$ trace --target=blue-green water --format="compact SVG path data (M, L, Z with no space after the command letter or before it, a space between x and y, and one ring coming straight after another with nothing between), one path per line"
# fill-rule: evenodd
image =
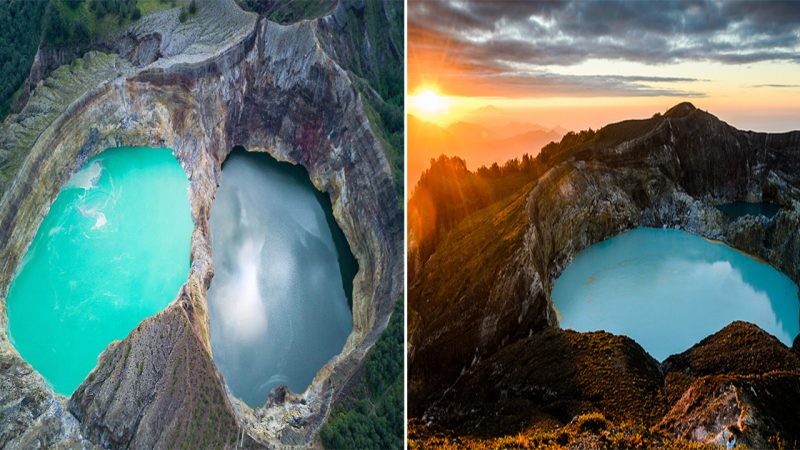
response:
M668 229L638 228L589 247L579 254L556 281L551 295L560 315L560 327L583 331L601 330L631 337L658 360L686 350L704 338L736 320L752 322L790 346L800 330L800 304L797 285L784 274L757 260L720 243L713 242L681 231Z
M341 232L330 217L330 202L315 190L303 168L276 161L268 155L234 151L224 163L221 183L212 206L210 221L215 274L208 292L212 354L232 393L253 407L262 406L273 387L285 385L295 392L304 391L322 366L341 351L352 328L352 317L347 298L352 289L352 277L357 267Z
M63 187L40 226L9 289L7 300L9 335L20 354L45 377L58 393L70 395L96 365L98 356L112 340L122 339L145 318L161 310L173 300L188 276L191 233L193 228L188 199L188 178L168 148L111 148L94 158Z
M780 205L769 203L731 202L733 203L722 204L717 206L718 209L727 215L735 218L747 215L751 215L756 216L761 215L770 218L776 215L781 209Z

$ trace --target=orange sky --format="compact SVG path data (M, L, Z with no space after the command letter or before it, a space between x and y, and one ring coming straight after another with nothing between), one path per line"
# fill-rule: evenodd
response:
M792 86L800 81L800 64L784 62L765 62L733 66L710 62L675 64L656 66L628 63L623 65L616 61L590 61L582 65L565 68L564 73L599 74L621 73L625 71L652 72L678 77L699 77L704 81L662 83L677 90L699 89L703 95L682 97L672 95L632 96L619 95L569 96L569 92L543 95L510 92L504 95L504 86L484 84L469 77L469 72L460 72L448 53L414 52L410 46L408 65L408 112L428 121L445 126L463 119L463 115L491 104L519 120L531 121L548 127L560 126L570 130L600 127L608 123L631 118L648 117L656 112L662 112L683 100L687 100L741 129L776 132L800 129L800 86ZM433 91L442 96L445 107L430 114L416 104L416 96L425 91Z
M524 47L529 38L523 31L515 32L514 17L500 17L501 2L493 11L486 4L478 4L483 10L470 11L462 5L411 1L409 5L408 41L408 112L430 122L443 126L462 120L474 110L491 105L514 120L536 123L548 127L560 126L570 130L594 128L622 119L648 117L686 100L741 129L777 132L800 129L800 53L796 52L800 38L800 26L781 34L777 21L785 16L787 21L793 18L784 11L778 11L758 22L733 11L715 11L731 23L719 25L719 32L705 32L711 25L702 24L676 34L674 54L679 55L661 63L641 50L621 48L619 57L606 47L598 47L599 58L588 54L560 61L557 47L551 55L542 50L542 62L537 55L538 44L530 49ZM556 13L535 13L521 22L525 27L528 22L541 23L553 32L554 40L581 42L580 27L569 36ZM655 39L645 29L639 37L629 32L621 35L634 48L639 40ZM422 92L439 94L438 107L432 108L417 98ZM744 41L750 34L743 37L735 34L746 27L761 40ZM497 24L478 22L481 17L498 14ZM706 57L698 48L720 49L719 54ZM675 11L677 17L689 22L691 11ZM617 39L614 30L594 41ZM772 51L777 56L758 61L762 54ZM515 52L528 57L509 61ZM638 11L625 10L629 14L636 20ZM647 3L629 2L643 9ZM723 44L742 41L739 47ZM665 37L670 38L671 28L666 28ZM574 8L585 7L579 1ZM524 18L524 12L513 13Z

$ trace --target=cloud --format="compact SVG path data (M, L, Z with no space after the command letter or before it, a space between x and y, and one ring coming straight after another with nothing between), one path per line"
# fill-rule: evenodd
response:
M469 82L455 83L445 83L448 87L448 94L455 95L497 97L576 97L599 96L659 96L682 97L704 97L702 92L653 87L650 83L669 82L685 79L668 77L663 78L605 75L601 76L569 75L543 71L533 73L517 73L513 72L497 73L470 73L460 76L469 78ZM474 94L480 92L479 96Z
M486 82L509 81L509 87L489 86L482 91L503 91L512 86L572 92L576 95L601 95L603 86L618 95L664 95L697 96L703 93L674 90L662 84L672 82L690 82L694 80L647 77L580 77L554 74L547 67L576 65L591 59L619 60L654 65L692 61L710 61L726 64L746 64L764 61L800 62L800 2L726 2L691 0L653 3L617 0L597 2L581 1L517 2L484 2L413 0L408 7L409 65L413 69L415 57L427 65L436 53L446 53L454 76L460 71Z
M754 84L756 85L751 85L751 87L756 88L800 88L800 84Z
M783 60L797 61L800 44L800 2L765 2L667 1L657 3L622 1L491 2L435 1L426 0L409 2L409 28L438 32L461 44L472 43L471 50L498 50L498 58L525 58L531 63L537 63L537 58L542 58L542 64L574 64L589 58L611 58L658 64L679 60L710 60L725 63L738 63L742 61Z

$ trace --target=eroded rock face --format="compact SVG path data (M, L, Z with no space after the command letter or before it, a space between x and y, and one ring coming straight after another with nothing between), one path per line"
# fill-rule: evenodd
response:
M54 102L34 92L28 105L0 131L0 141L20 163L16 175L2 186L0 259L4 264L0 277L0 298L4 298L14 270L61 185L91 157L108 147L149 145L172 148L191 181L189 194L195 228L192 237L190 276L173 303L161 313L146 320L124 340L113 344L100 356L97 367L69 399L69 410L79 421L79 431L55 425L40 435L44 446L67 442L74 435L86 445L145 448L187 444L192 447L272 446L309 443L327 415L335 390L345 384L387 324L394 300L402 290L402 220L385 152L370 126L359 94L347 73L323 49L319 42L317 21L280 26L239 10L231 0L209 0L184 24L179 24L160 35L156 61L146 64L155 52L146 21L136 29L125 54L133 63L114 55L94 55L113 70L94 70L94 64L74 63L94 74L89 91L76 87L74 96ZM254 410L230 395L211 360L205 295L213 274L208 218L224 158L236 144L305 166L315 186L331 196L334 215L361 267L353 283L353 331L340 355L323 367L307 390ZM24 384L3 392L3 408L21 424L44 419L49 404L66 402L53 394L40 377L18 374L26 366L8 341L4 301L0 303L0 354L8 363L0 366L1 385ZM21 446L28 442L22 426L0 431L0 442ZM10 405L30 401L33 405L16 413ZM171 15L157 19L173 23Z
M775 338L753 324L737 321L702 341L685 352L668 358L663 364L667 396L670 409L658 426L678 437L706 442L722 443L733 429L739 441L755 448L777 447L780 440L794 448L800 441L800 417L795 413L800 402L800 357Z
M438 400L474 361L494 361L493 373L517 371L515 359L493 360L507 348L558 324L550 296L554 281L579 252L591 245L639 226L676 228L733 245L759 257L790 276L796 282L800 281L799 234L800 222L800 132L773 134L740 131L689 104L680 104L662 116L610 125L598 131L594 139L556 153L541 154L536 160L543 174L514 196L474 213L452 230L421 269L409 291L409 398L411 415L421 417L436 404L438 418L458 417L474 393L452 396L447 406ZM775 202L784 208L773 218L727 218L714 205L738 200ZM481 249L469 252L455 273L445 260L474 247ZM512 208L524 194L524 208ZM435 286L456 286L446 292ZM527 351L533 354L544 350L531 347ZM519 226L524 228L522 239L517 237ZM448 276L458 279L460 283L449 282ZM486 373L490 368L470 370ZM481 243L471 242L481 236Z

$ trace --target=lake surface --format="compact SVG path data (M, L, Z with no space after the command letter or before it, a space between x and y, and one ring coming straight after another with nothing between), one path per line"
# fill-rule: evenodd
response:
M771 203L759 203L737 202L731 202L733 203L722 204L717 206L718 209L727 215L735 218L747 215L751 215L755 216L760 215L770 218L774 217L780 210L782 206Z
M193 228L188 199L189 180L169 148L110 148L89 161L84 168L72 176L58 195L40 226L10 286L7 298L9 334L17 350L61 394L70 395L96 365L98 356L111 341L125 338L143 319L160 311L173 300L188 276L191 234Z
M556 281L552 294L553 300L560 314L560 327L583 331L602 330L631 337L658 360L683 351L736 320L752 322L790 346L800 330L800 304L797 287L786 275L755 259L720 243L713 242L681 231L668 229L638 228L589 247L579 254Z
M315 190L303 168L278 162L268 155L235 150L223 164L222 180L212 207L210 220L215 274L208 295L213 357L232 393L253 407L263 406L270 390L279 385L285 385L295 392L304 391L320 368L341 351L352 328L352 315L348 302L357 266L342 233L333 221L329 198Z

